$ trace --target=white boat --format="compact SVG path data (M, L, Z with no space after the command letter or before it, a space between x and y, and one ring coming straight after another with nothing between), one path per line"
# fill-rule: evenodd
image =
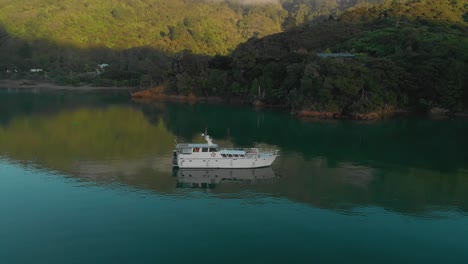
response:
M176 148L173 152L173 167L186 168L258 168L271 166L280 152L278 150L259 148L221 148L216 144L213 143L211 138L207 134L202 134L207 142L203 144L177 144Z

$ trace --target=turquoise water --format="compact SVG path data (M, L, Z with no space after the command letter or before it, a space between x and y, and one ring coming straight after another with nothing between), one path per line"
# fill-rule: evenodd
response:
M127 95L90 93L47 93L37 94L0 92L0 263L325 263L467 263L468 258L468 163L466 153L468 145L468 120L452 119L404 118L371 122L299 120L283 112L257 110L239 106L159 103L144 105L128 101ZM236 171L172 171L170 160L174 142L202 140L199 134L206 126L218 144L229 146L266 146L280 149L282 154L271 169Z

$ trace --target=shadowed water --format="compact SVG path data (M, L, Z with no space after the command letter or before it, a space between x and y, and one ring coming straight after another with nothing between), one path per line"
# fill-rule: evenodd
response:
M468 225L468 121L464 119L432 119L416 117L369 122L300 120L282 112L256 110L243 106L162 103L142 104L131 102L125 93L13 93L0 91L0 263L288 263L326 262L331 263L467 263ZM278 149L282 152L272 168L235 170L171 170L171 153L175 142L201 142L200 133L206 126L217 144L224 146L265 146Z

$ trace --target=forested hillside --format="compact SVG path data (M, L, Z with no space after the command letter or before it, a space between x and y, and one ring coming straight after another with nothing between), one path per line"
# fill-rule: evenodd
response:
M395 1L374 7L362 7L346 12L337 19L333 19L317 24L311 24L260 39L252 39L238 47L230 57L217 56L210 60L187 54L176 61L171 86L176 93L231 96L287 107L296 111L327 112L331 116L351 115L392 111L401 108L413 108L423 110L439 107L455 112L465 110L468 105L468 37L468 29L465 21L467 8L466 1L436 0L417 0L399 4ZM351 58L336 57L332 54L319 56L319 52L351 53Z
M229 54L240 44L252 37L261 37L303 24L309 21L318 21L340 13L351 6L371 3L379 0L204 0L113 0L103 1L59 0L0 0L0 69L4 69L0 74L4 78L46 78L58 83L77 85L82 82L93 83L97 85L135 85L145 87L164 81L164 76L170 65L170 58L178 52L185 51L204 55ZM110 64L105 74L96 75L97 64ZM32 68L44 69L47 75L25 74Z
M0 65L3 78L38 78L71 85L90 83L97 85L125 85L147 87L166 84L169 92L182 95L217 96L284 106L297 111L301 110L327 112L338 116L345 113L365 113L411 107L422 109L442 107L454 112L467 110L468 4L467 0L138 0L81 1L75 0L18 0L14 1L0 0ZM320 52L335 53L350 53L352 58L341 58L318 56ZM45 70L42 74L28 73L33 67ZM97 64L110 65L104 69L98 69Z
M72 45L79 48L102 47L117 49L123 49L146 46L165 52L171 53L188 49L198 54L225 54L232 50L240 43L253 36L263 36L279 32L285 27L292 27L314 19L336 13L362 1L356 0L306 0L252 1L232 0L220 1L186 0L108 0L104 1L76 0L51 1L47 0L0 0L0 21L10 35L26 40L45 39L55 43Z

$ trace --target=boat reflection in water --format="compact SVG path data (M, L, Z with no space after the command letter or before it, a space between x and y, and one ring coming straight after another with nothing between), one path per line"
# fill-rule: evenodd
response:
M211 189L215 188L219 184L225 183L244 184L255 184L271 182L278 178L270 166L265 168L247 169L174 169L174 174L177 178L177 188L190 188Z

